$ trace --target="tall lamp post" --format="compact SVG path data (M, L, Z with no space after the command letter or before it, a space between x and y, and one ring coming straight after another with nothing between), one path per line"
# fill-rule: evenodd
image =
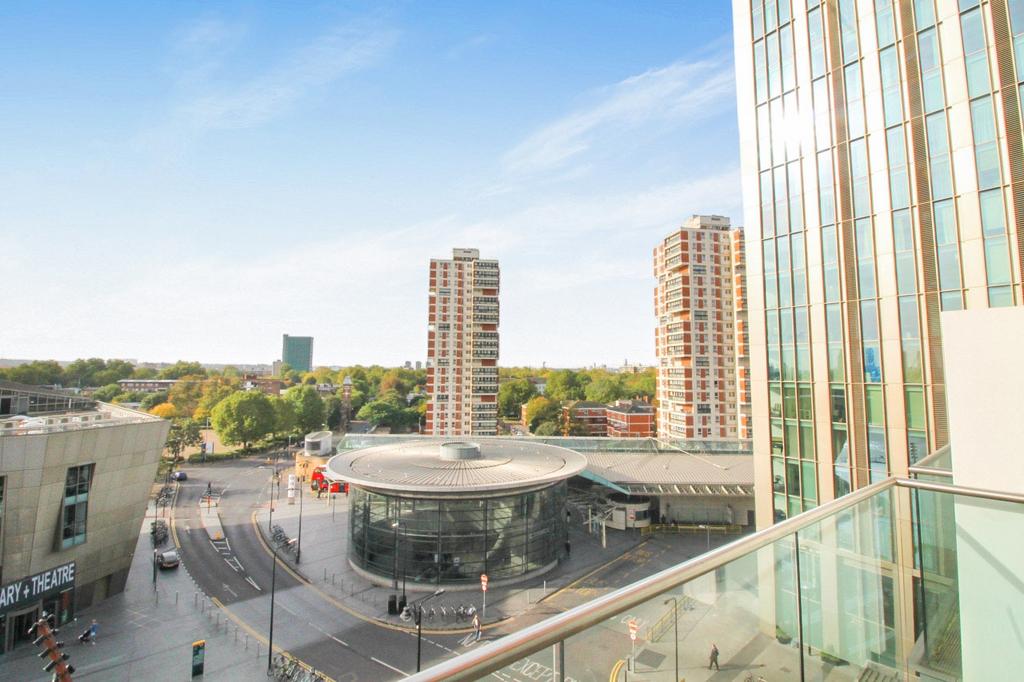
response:
M664 601L665 606L671 601L673 605L673 618L674 634L675 656L675 680L678 682L680 678L679 673L679 660L678 647L679 643L678 634L678 600L674 595Z
M417 662L416 671L421 672L422 620L423 604L432 599L442 594L446 591L442 587L429 595L420 598L408 604L399 617L404 621L408 621L410 618L414 618L417 629Z
M268 657L267 670L269 675L272 669L273 645L274 607L275 603L276 581L277 549L277 543L272 541L271 543L273 552L272 563L272 576L271 591L270 614ZM271 496L269 515L272 528L273 498Z
M398 578L397 574L398 568L398 529L400 525L400 521L396 521L391 524L393 531L394 540L393 545L394 550L393 553L393 588L397 593L398 585Z
M303 476L298 486L298 494L300 505L297 545L296 550L296 564L300 564L301 550L302 513L303 501L303 489L305 476Z

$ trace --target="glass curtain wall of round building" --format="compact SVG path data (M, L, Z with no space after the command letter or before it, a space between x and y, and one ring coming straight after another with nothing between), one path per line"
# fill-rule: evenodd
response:
M576 452L552 446L494 439L471 443L451 443L433 439L379 446L337 456L329 464L330 474L351 483L349 563L371 576L406 583L409 587L478 582L482 573L494 581L509 582L550 569L566 555L568 530L565 516L566 480L584 469L585 459Z

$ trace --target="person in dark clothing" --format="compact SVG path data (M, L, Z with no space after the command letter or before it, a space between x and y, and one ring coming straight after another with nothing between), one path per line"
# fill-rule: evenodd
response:
M709 664L708 669L711 670L713 665L716 671L720 670L719 665L719 651L716 644L713 643L710 653L709 658Z

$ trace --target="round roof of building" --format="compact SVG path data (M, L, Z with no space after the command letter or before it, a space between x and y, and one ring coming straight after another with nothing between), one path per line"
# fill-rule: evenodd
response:
M417 440L370 447L337 455L327 462L328 475L363 487L386 491L433 494L444 494L501 491L551 484L580 473L586 466L586 458L577 452L561 447L510 439L484 438L460 440L448 438L425 438Z

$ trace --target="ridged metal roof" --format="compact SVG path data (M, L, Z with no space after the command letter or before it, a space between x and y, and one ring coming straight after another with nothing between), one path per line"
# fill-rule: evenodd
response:
M583 456L571 450L549 445L504 439L470 438L464 441L479 444L481 456L476 459L446 460L441 458L441 445L457 439L436 438L389 444L357 450L335 456L327 464L329 475L363 487L404 492L441 493L494 491L531 487L564 480L582 471L588 463Z

